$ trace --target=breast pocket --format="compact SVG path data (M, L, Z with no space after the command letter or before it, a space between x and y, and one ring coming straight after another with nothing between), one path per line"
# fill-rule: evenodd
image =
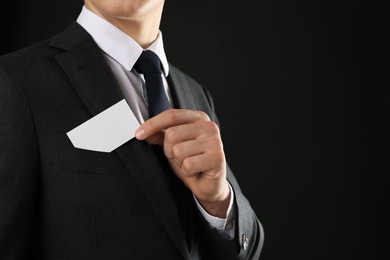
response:
M116 174L126 174L126 169L122 161L116 153L115 151L108 153L85 150L76 148L70 145L63 145L59 147L59 151L61 168L77 172L89 174L109 175Z

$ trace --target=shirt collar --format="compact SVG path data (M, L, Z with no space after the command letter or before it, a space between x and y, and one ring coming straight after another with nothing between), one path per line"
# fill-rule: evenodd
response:
M121 30L106 20L100 17L83 6L82 10L77 19L77 22L90 34L101 50L111 57L123 66L126 70L131 71L135 63L144 49L133 39ZM159 58L162 64L165 76L167 77L169 73L169 68L163 44L162 34L160 30L157 39L146 49L153 51Z

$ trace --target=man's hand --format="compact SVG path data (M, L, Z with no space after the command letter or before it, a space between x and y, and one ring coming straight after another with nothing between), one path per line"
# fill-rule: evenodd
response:
M218 126L210 120L206 113L198 111L179 109L171 109L165 111L143 123L136 131L136 138L139 140L144 140L151 144L157 144L161 145L172 169L176 175L192 192L206 211L211 215L222 218L226 218L226 213L229 203L230 195L230 191L226 176L226 162L221 138Z

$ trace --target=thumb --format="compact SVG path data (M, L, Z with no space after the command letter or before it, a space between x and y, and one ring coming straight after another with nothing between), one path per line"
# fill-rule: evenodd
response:
M143 140L149 143L150 144L159 145L163 145L164 141L165 130L164 132L164 130L147 137L146 139L142 138L142 134L141 136L138 132L135 133L135 137L139 140Z

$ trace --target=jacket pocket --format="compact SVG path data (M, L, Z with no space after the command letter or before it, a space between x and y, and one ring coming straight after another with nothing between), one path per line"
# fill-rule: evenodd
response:
M76 148L70 145L61 145L59 148L60 164L62 168L73 171L82 173L91 174L109 175L116 174L125 174L126 170L124 164L115 151L108 153L85 150Z

